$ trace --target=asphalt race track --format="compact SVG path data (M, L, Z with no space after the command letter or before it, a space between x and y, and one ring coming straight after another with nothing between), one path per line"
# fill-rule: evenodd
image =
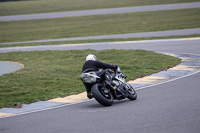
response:
M0 45L18 44L28 43L32 43L47 42L66 41L83 40L87 40L104 39L111 39L128 38L132 38L149 37L153 37L174 36L187 35L200 34L200 28L192 28L194 29L189 29L175 30L161 31L149 32L135 33L121 34L107 35L95 36L79 37L66 38L56 39L40 40L27 41L17 42L0 43Z
M94 100L90 100L88 101L56 108L49 110L36 112L0 119L0 131L4 133L57 133L64 133L68 132L79 133L93 132L98 133L122 133L120 132L155 133L157 132L162 133L174 132L181 133L196 133L200 131L200 111L199 97L200 91L200 85L199 81L200 77L200 72L174 81L142 89L137 91L138 95L138 99L134 101L125 100L121 101L117 101L110 107L103 107ZM92 45L85 45L62 47L62 50L73 49L85 49L89 48L98 50L107 49L142 49L160 52L170 52L174 53L176 52L183 53L200 54L200 40L198 39L186 40L188 39L176 40L170 39L168 40L148 41L133 43L99 45L98 44Z
M200 130L200 81L200 73L199 71L195 73L178 79L153 86L145 87L143 89L137 90L138 98L136 101L125 100L117 101L110 107L103 107L94 100L89 100L74 104L67 104L63 106L53 108L46 110L42 110L8 117L0 118L0 133L198 133ZM56 45L39 46L19 47L0 48L0 53L19 51L50 50L68 50L77 49L75 50L90 49L100 50L109 49L140 49L168 53L185 53L193 55L200 55L200 38L193 38L191 39L165 39L155 40L123 42L95 43L88 44Z
M18 15L4 16L0 16L0 21L11 21L16 20L14 21L21 20L39 19L56 18L68 17L81 16L98 15L107 14L126 13L140 12L153 11L167 10L180 9L195 8L199 8L200 6L200 2L193 2L189 3L183 3L173 4L155 5L146 6L130 7L113 8L101 9L86 10L76 11L69 11L63 12L45 13L32 14L24 15Z

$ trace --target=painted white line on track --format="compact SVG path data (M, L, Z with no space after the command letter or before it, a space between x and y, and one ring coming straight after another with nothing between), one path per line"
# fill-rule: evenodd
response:
M150 85L136 89L134 90L140 90L151 87L159 85L170 82L180 79L190 76L196 74L200 72L200 70L198 71L197 71L193 73L183 76L176 78L166 81L159 83L151 85Z

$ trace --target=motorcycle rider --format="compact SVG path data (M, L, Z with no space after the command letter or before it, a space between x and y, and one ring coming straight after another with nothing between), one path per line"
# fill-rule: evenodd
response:
M108 68L115 70L119 67L116 65L107 64L99 61L98 62L96 56L92 54L89 54L86 58L86 62L84 64L82 69L82 73L84 73L94 71L99 71L99 69L110 69ZM86 89L87 93L87 96L90 100L93 97L91 93L91 90L92 84L86 83L83 82L84 85ZM110 73L106 72L105 71L105 75Z

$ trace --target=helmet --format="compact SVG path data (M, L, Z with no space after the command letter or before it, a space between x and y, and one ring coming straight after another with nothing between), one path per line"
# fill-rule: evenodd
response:
M91 54L90 54L86 57L86 61L90 60L95 61L97 61L97 59L95 55Z

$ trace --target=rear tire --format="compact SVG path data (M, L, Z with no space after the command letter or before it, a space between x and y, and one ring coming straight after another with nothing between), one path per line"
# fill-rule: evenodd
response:
M98 103L99 102L101 105L106 106L111 106L113 103L114 99L111 93L112 92L107 91L107 90L103 85L99 84L94 84L91 89L92 94Z

